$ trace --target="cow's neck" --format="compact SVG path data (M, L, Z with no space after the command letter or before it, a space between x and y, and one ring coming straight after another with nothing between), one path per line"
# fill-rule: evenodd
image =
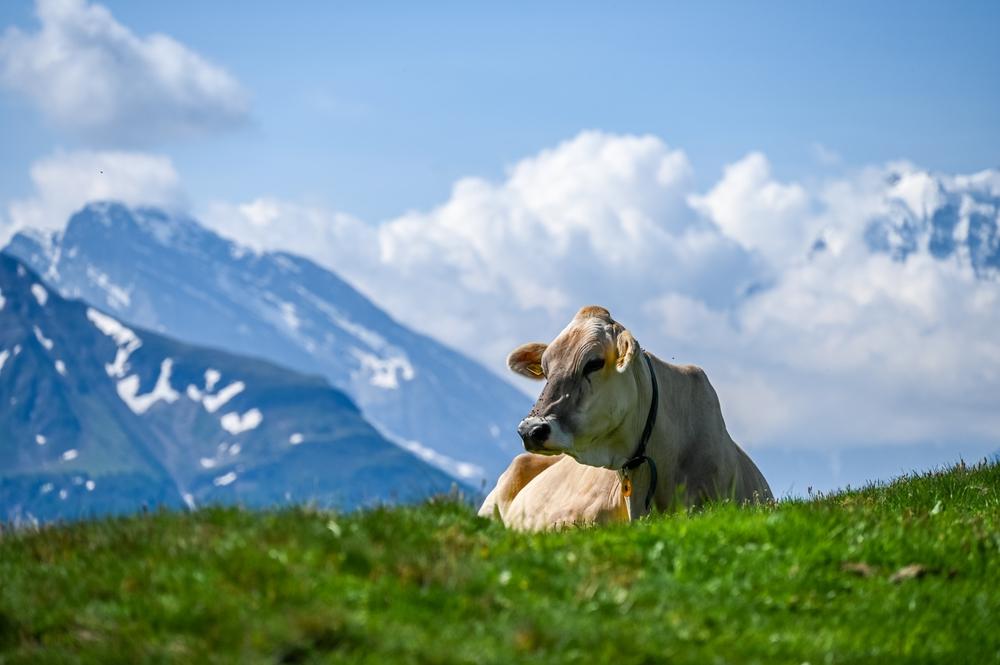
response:
M629 460L623 469L632 484L632 492L628 499L633 519L646 514L649 510L666 508L670 496L664 490L670 475L671 461L667 453L668 429L664 415L664 394L655 367L657 362L641 350L635 360L632 374L636 381L638 398L636 408L632 409L629 426L623 429L630 433L626 442ZM650 487L655 479L655 487Z

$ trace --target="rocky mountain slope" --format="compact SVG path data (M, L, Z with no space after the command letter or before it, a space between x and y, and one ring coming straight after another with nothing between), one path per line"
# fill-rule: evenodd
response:
M66 296L84 298L123 319L186 341L260 357L300 371L323 374L332 384L348 393L371 421L399 444L456 477L472 482L492 481L521 447L513 429L530 407L530 399L480 365L433 340L402 326L336 275L304 258L284 253L254 253L206 229L191 218L149 208L130 208L114 203L92 203L73 216L64 231L52 234L19 234L5 250L23 260Z
M135 510L142 506L195 506L207 503L240 503L259 507L301 501L347 509L372 503L413 500L450 489L452 478L383 438L362 416L351 400L321 377L303 375L260 360L187 344L129 325L83 302L65 299L49 289L38 275L10 256L0 252L0 520L47 520Z

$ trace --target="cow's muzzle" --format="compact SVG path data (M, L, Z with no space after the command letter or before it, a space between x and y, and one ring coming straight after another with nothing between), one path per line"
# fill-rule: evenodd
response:
M550 425L542 419L535 417L523 419L517 429L526 450L530 452L545 452L545 444L548 440L552 431Z

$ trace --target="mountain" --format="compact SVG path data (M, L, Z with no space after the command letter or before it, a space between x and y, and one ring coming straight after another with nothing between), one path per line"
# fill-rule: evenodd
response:
M319 373L354 399L368 419L396 442L457 477L472 482L493 481L520 448L514 427L531 406L526 396L473 361L427 337L402 326L335 274L303 258L285 253L255 253L213 233L189 217L151 208L131 208L108 202L91 204L72 216L64 231L52 234L18 234L6 250L26 262L66 296L84 298L133 323L191 342L264 358L299 371Z
M1000 207L1000 182L990 181L991 172L984 172L977 175L952 178L936 177L921 173L904 176L894 173L889 176L888 185L899 190L898 196L888 198L886 213L868 221L864 230L865 241L870 251L888 254L901 262L915 252L927 251L937 260L956 259L971 266L976 275L981 278L1000 275L1000 218L996 215Z
M149 331L130 327L97 309L50 291L36 274L11 256L0 253L0 520L51 519L136 510L141 505L173 506L239 502L253 507L305 501L346 509L374 502L417 499L450 489L453 479L382 437L362 416L351 400L320 377L296 373L267 362L182 343Z

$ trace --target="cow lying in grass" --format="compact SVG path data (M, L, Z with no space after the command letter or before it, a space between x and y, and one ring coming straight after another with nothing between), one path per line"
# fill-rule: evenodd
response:
M669 364L642 350L633 336L602 307L584 307L551 344L530 343L513 350L507 363L514 372L547 382L533 409L517 428L528 454L517 456L479 510L481 515L496 516L513 528L537 530L567 525L621 521L640 518L654 509L667 510L678 503L694 507L708 500L729 498L741 503L772 499L770 488L757 467L727 432L716 393L701 368Z

